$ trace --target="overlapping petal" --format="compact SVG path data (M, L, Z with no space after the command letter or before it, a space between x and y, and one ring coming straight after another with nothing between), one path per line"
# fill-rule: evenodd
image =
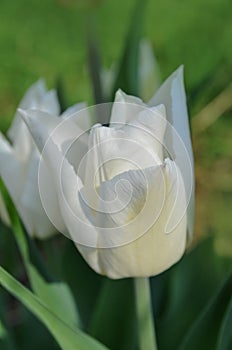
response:
M106 248L97 248L98 260L98 267L87 260L92 268L112 278L151 276L158 274L167 269L180 259L185 250L186 240L186 224L187 226L185 191L184 192L183 180L179 171L169 160L163 169L159 169L150 168L145 171L146 175L144 178L141 172L133 171L117 176L107 183L102 184L103 198L114 199L116 194L121 195L118 205L124 204L123 209L109 214L109 203L106 210L99 215L93 223L98 228L99 236L99 247L108 247ZM166 232L168 222L170 230L170 212L176 219L175 225L172 228L171 232ZM127 195L131 185L134 190L131 197L129 204ZM120 176L123 180L128 179L130 186L124 181L118 186L114 185L120 180ZM99 228L98 225L104 225L103 229ZM117 209L117 202L114 208ZM176 170L178 173L178 178L176 175ZM87 215L91 215L91 210Z
M55 141L65 154L68 150L73 133L68 137L70 131L75 130L75 136L78 129L80 134L82 131L77 125L86 128L90 128L90 118L86 118L86 113L75 119L76 113L87 106L83 103L74 105L59 117L60 107L55 90L47 91L43 80L40 80L29 89L20 103L19 107L8 133L10 144L3 135L1 135L0 146L0 173L11 196L30 235L42 238L48 237L56 231L50 219L55 222L57 226L61 231L65 231L65 224L59 209L56 191L53 180L49 173L48 167L41 158L40 154L30 133L25 123L21 117L24 109L29 109L31 115L35 120L43 117L47 130L40 142L44 141L54 129L63 122L73 120L71 123L66 123L61 133L60 129L54 134ZM43 183L42 190L44 201L49 204L44 207L41 201L38 184L39 179ZM78 162L75 156L73 163ZM68 158L72 159L72 154L70 153ZM86 141L83 147L86 147ZM40 112L35 111L40 110Z
M167 114L167 121L175 128L176 134L172 128L168 128L165 137L165 143L169 151L181 170L185 185L186 190L188 193L188 229L190 241L193 234L194 214L194 166L192 146L190 132L189 122L186 99L183 77L183 66L181 66L165 81L149 102L149 106L153 106L162 103L165 105ZM191 171L189 171L190 167L186 167L186 163L183 159L185 156L183 146L180 142L179 137L182 140L187 152L191 166Z

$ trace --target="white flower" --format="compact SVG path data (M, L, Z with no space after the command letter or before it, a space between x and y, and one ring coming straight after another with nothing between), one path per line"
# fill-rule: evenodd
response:
M31 236L43 239L51 235L57 231L49 219L42 205L38 185L38 171L40 160L40 155L36 146L24 122L18 112L17 112L8 133L9 142L4 135L0 133L0 173L25 226L27 231ZM52 114L54 119L60 122L66 118L72 112L83 108L83 104L77 104L66 111L62 116L58 117L60 113L60 107L55 90L47 91L43 80L40 80L31 86L20 103L19 107L23 109L38 110ZM58 218L60 229L64 229L63 220L59 218L57 199L53 179L47 176L46 187L47 195L50 199L51 209L52 213L55 211ZM43 166L45 172L47 172L45 163Z
M72 153L78 160L68 158L64 144L65 138L58 123L56 132L52 132L44 113L36 111L25 111L23 116L36 143L49 167L54 180L61 213L70 236L85 259L94 270L111 278L136 277L156 275L167 269L180 259L186 249L187 233L192 234L193 214L193 162L185 94L183 82L183 71L181 67L169 77L149 103L145 105L140 99L125 94L119 90L112 108L110 127L105 127L97 124L90 131L87 154L81 144L80 134L77 133L76 141L72 148ZM40 188L44 188L45 178L40 181ZM68 148L72 144L68 140Z

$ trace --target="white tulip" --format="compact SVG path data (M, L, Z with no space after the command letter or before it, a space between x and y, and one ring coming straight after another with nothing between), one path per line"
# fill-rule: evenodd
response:
M58 124L55 132L48 126L47 117L42 111L23 111L23 117L53 177L62 216L70 236L89 265L97 272L112 278L139 277L156 275L167 269L179 260L185 251L188 233L192 234L193 196L193 162L185 94L183 82L183 71L181 67L170 76L147 106L138 98L126 95L119 89L112 109L110 127L105 127L98 124L90 130L87 154L81 146L78 131L76 141L72 148L72 154L78 158L78 168L66 155L64 144L65 138ZM46 179L41 177L40 188L44 187Z
M33 237L43 239L48 237L55 233L56 229L48 217L41 202L38 184L38 172L40 161L40 155L28 129L18 111L8 132L9 142L1 132L0 134L0 174L6 186L17 209L28 233ZM37 109L52 114L57 121L61 122L72 112L83 108L83 104L78 104L72 107L59 117L60 111L60 107L55 90L47 91L43 80L40 80L31 86L20 103L19 108L33 110ZM47 168L43 163L43 169L46 174L46 194L50 201L51 213L49 211L49 217L56 214L60 230L64 230L64 224L61 215L59 215L59 207L57 201L57 197L53 181L49 176Z

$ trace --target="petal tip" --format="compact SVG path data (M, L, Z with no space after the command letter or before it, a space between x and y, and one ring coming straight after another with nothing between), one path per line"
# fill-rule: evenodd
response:
M25 122L28 122L29 117L27 111L23 109L19 108L18 107L17 111Z
M158 112L161 116L166 118L166 109L165 104L161 103L162 104L159 104L155 106L151 107L151 110L154 112Z
M124 100L125 93L119 88L116 92L115 97L115 102L122 102L120 101Z
M179 79L183 79L184 73L184 65L182 65L184 64L180 65L177 69L175 73L176 73L176 75Z

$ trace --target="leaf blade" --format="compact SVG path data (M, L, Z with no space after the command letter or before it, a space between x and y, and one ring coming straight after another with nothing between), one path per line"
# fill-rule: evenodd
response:
M126 92L126 93L138 96L139 94L139 75L138 71L139 55L139 48L142 31L142 18L144 14L147 1L145 0L138 0L131 21L127 36L126 44L124 50L122 54L121 60L115 80L112 93L112 99L119 88Z
M190 329L183 340L178 350L190 350L207 348L214 349L217 340L218 330L220 324L232 293L232 273L223 281L223 283L211 299L195 322Z
M227 350L231 349L232 345L232 334L231 330L232 320L232 298L231 296L231 300L227 309L227 311L221 326L219 333L217 349L220 350Z
M102 345L78 329L75 329L69 326L63 321L59 318L45 305L41 299L36 296L19 282L4 269L0 266L0 284L14 296L22 303L46 326L57 341L61 348L65 350L73 350L77 349L84 350L106 350L106 346Z

